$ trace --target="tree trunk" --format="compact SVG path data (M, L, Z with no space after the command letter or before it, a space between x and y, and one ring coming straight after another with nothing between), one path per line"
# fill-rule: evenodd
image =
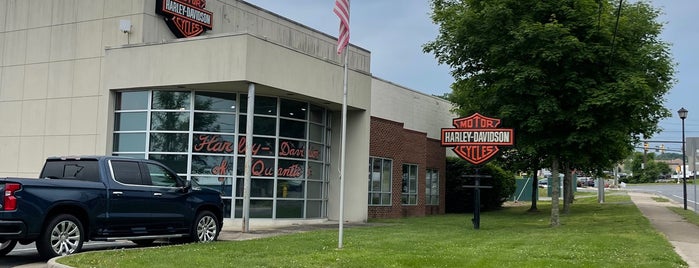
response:
M551 174L552 178L550 187L551 187L551 210L550 227L556 227L560 226L559 215L559 200L560 190L559 167L559 163L557 158L554 158L552 162L552 167Z
M575 199L575 195L576 191L575 190L577 187L577 181L573 174L573 170L568 170L567 173L569 178L570 184L569 183L570 189L570 194L571 192L570 199L570 204L572 204L573 203Z
M537 204L538 194L538 179L537 174L538 170L533 170L535 171L532 171L533 176L532 174L533 179L531 184L532 188L531 195L531 206L529 210L527 211L532 212L538 212Z
M564 204L563 207L563 213L567 215L570 211L570 207L572 203L573 198L572 178L571 172L568 164L564 163L562 166L562 170L564 175L563 182L563 192L564 190L563 199Z

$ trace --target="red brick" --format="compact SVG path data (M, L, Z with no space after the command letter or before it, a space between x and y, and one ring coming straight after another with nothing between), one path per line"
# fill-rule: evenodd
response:
M403 123L372 117L370 135L370 156L391 159L393 163L392 192L392 206L368 206L368 218L394 218L414 216L422 216L445 213L444 199L445 191L446 149L442 147L439 140L428 138L426 133L405 129ZM418 205L401 205L402 183L402 164L413 164L418 165ZM437 170L439 174L440 190L440 200L439 205L425 205L425 177L427 168Z

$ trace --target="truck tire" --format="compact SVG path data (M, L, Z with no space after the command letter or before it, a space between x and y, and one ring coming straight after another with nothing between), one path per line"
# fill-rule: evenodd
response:
M214 213L207 211L201 211L197 216L193 226L192 227L190 236L193 242L211 242L217 240L218 236L220 232L220 227L218 223L218 220Z
M80 251L83 245L85 238L82 224L75 216L68 214L59 214L49 221L36 242L36 247L40 255L44 258L49 259L54 257L76 253Z
M11 252L14 248L16 246L17 242L16 240L6 240L1 242L0 243L0 256L4 256Z

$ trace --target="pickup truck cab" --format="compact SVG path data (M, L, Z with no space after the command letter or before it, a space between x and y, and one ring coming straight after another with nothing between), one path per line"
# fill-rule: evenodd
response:
M40 255L47 258L79 252L84 242L92 240L99 241L130 240L141 245L151 244L158 239L174 239L195 242L209 242L217 239L223 223L223 203L219 192L198 186L195 182L179 177L169 168L155 161L111 156L85 156L81 157L51 157L46 160L39 179L23 178L0 178L0 191L4 193L0 201L0 257L12 251L17 243L26 244L34 242Z

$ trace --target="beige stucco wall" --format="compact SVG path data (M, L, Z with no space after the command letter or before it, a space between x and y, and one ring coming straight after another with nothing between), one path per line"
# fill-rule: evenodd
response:
M0 132L0 176L37 176L45 158L54 155L109 154L111 149L112 90L119 89L164 86L244 92L251 81L256 84L257 94L309 100L333 111L332 154L331 170L338 170L339 160L343 70L340 57L336 54L334 38L254 6L235 0L207 0L207 9L214 13L214 29L201 37L177 41L160 16L154 13L155 0L0 0ZM345 190L346 216L347 221L366 221L366 179L371 101L370 53L362 48L349 46L349 99L347 168ZM339 205L339 172L330 172L328 215L330 220L337 220ZM119 20L127 20L133 25L128 33L119 31Z
M81 0L63 1L29 0L2 0L0 4L0 90L0 122L4 125L0 129L0 176L37 176L46 156L72 154L96 154L104 152L106 111L100 108L101 58L105 44L118 44L118 40L103 35L105 26L104 16L119 16L112 11L120 11L117 7L125 5L132 7L132 1Z
M172 42L175 38L159 15L154 14L155 0L0 0L0 70L0 122L4 123L0 131L0 176L36 176L46 156L72 154L107 154L107 145L109 93L105 86L118 83L106 82L102 78L116 79L118 73L104 73L105 48L133 44ZM334 52L334 38L246 3L234 0L207 1L207 9L214 12L214 29L206 33L207 36L232 32L253 34L279 46L296 51L296 58L312 57L335 64L334 68L339 68L340 59ZM350 46L350 67L366 75L369 71L369 51ZM270 60L245 67L260 70L257 78L247 78L259 82L270 74L263 72ZM338 94L334 87L342 86L340 82L321 91L321 98L334 99L337 105ZM132 25L130 33L119 32L119 20L129 20ZM287 82L283 75L274 75L276 81L269 81L274 86L280 87ZM300 94L311 94L306 86L296 86ZM336 82L342 75L337 73L329 77L331 82ZM233 77L227 72L227 78L243 80L243 76ZM213 58L219 56L211 51L203 51ZM303 69L287 68L291 62L284 66L290 72ZM250 51L261 55L260 49L256 48ZM227 68L239 66L228 62ZM168 83L182 82L175 78ZM306 76L306 82L316 80ZM160 77L157 82L164 82L165 77ZM178 57L170 57L171 62ZM225 68L215 68L221 72Z
M163 86L245 92L250 82L255 83L257 94L302 99L324 106L333 111L332 156L329 189L328 217L335 221L339 215L339 173L343 68L340 57L335 52L335 38L254 6L235 0L207 0L207 9L214 13L214 29L203 36L189 39L175 39L161 17L154 12L155 0L0 0L0 135L0 176L37 176L45 157L55 155L109 154L110 150L112 108L111 90ZM370 52L357 46L349 46L348 137L345 191L345 216L348 221L366 221L367 160L369 153L369 115L404 123L405 128L427 133L428 137L438 139L440 128L451 127L450 104L443 100L370 76ZM128 20L132 25L130 33L119 31L119 20Z
M453 104L441 98L421 93L381 79L373 78L371 86L371 96L372 100L371 109L372 116L378 117L392 121L404 123L404 128L420 132L427 133L428 138L440 139L441 128L453 128L452 120L457 116L451 112L454 107Z

